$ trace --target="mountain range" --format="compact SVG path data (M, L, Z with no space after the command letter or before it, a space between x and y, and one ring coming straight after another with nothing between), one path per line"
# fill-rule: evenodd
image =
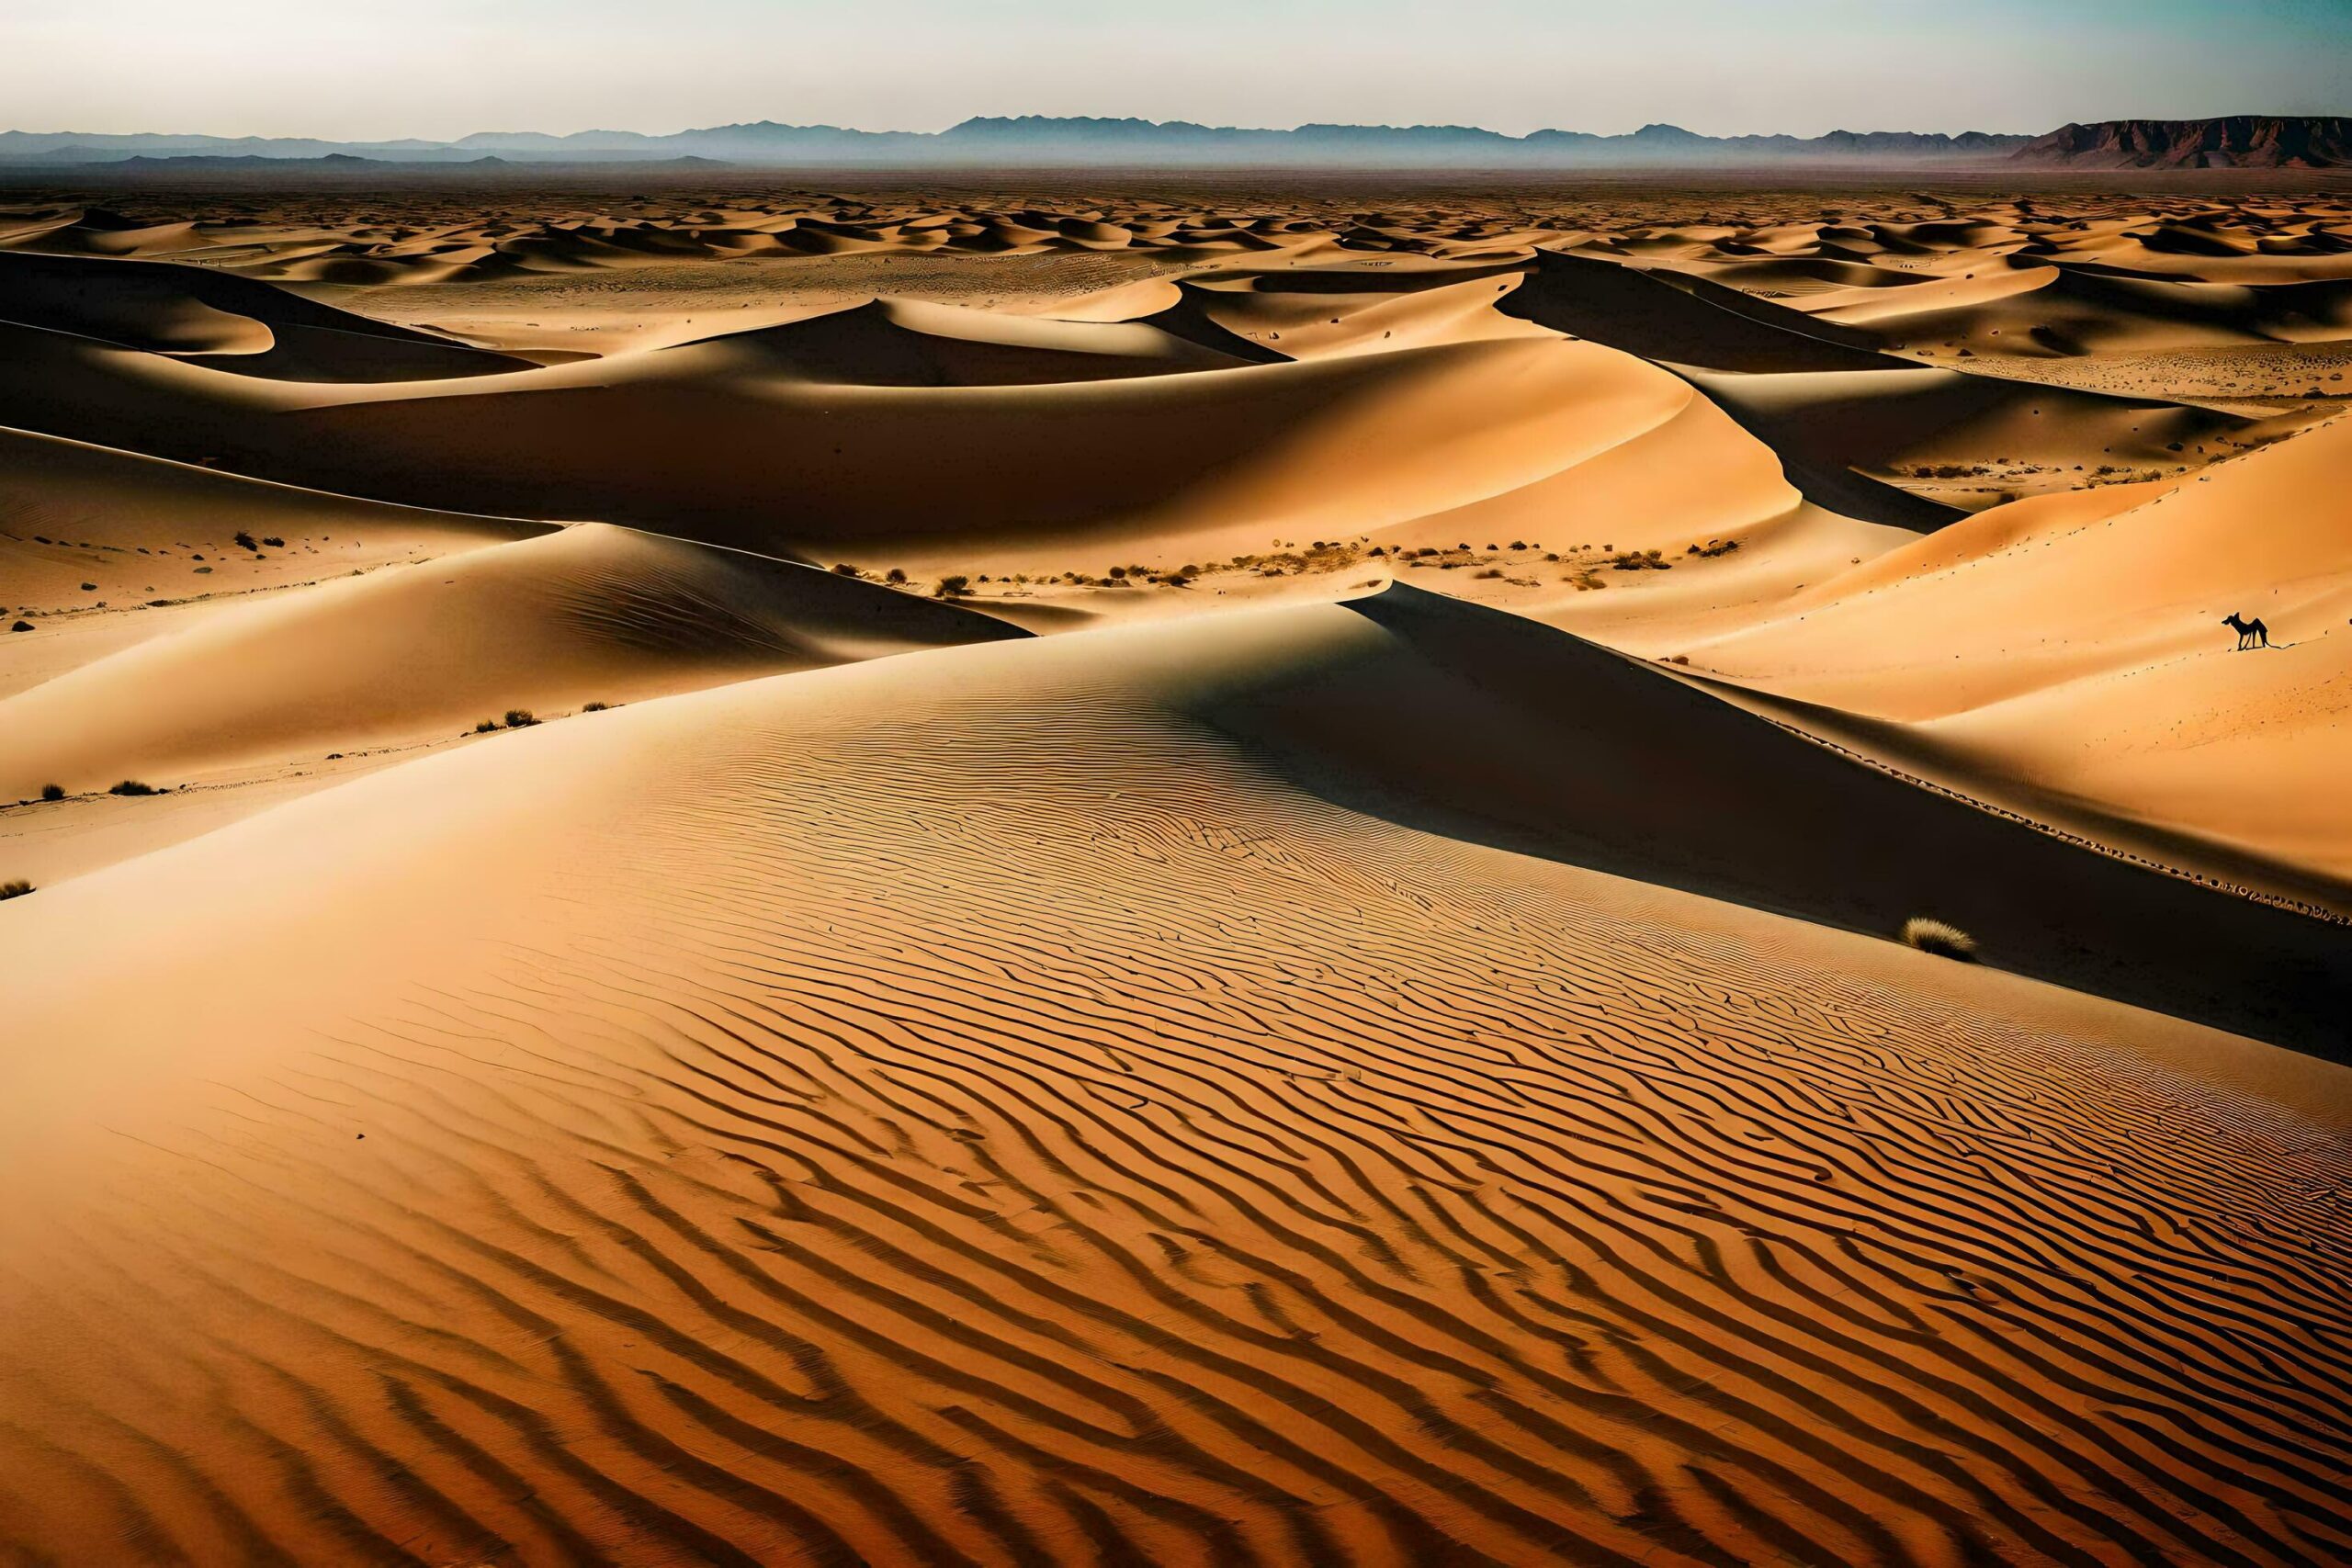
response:
M2064 164L2083 167L2179 168L2249 167L2325 168L2352 164L2352 117L2235 116L2189 120L2128 119L2068 125L2032 141L2013 155L2019 162Z
M757 120L658 135L618 130L478 132L448 142L416 139L345 142L303 138L220 137L192 134L0 131L0 165L50 167L108 164L205 167L334 160L421 164L676 164L688 158L756 167L1078 166L1451 168L1702 166L1714 164L1853 163L1951 165L2012 162L2100 168L2331 167L2352 162L2352 118L2257 116L2182 120L2134 119L2069 125L2039 137L1985 132L1832 131L1821 136L1706 136L1671 124L1650 124L1625 135L1545 129L1517 137L1472 126L1306 124L1290 130L1227 128L1180 120L1023 116L971 118L941 132L878 131Z
M335 155L406 163L456 163L494 156L511 162L605 163L696 156L752 166L1067 164L1080 165L1448 167L1589 166L1871 159L1939 162L1995 160L2031 139L2018 135L1835 131L1812 139L1782 135L1704 136L1673 125L1654 124L1623 136L1545 129L1519 138L1475 127L1307 124L1290 130L1237 129L1183 121L1026 116L973 118L941 132L874 131L760 121L658 134L593 130L561 136L536 131L481 132L447 142L408 139L370 142L149 133L0 132L0 164L70 164L192 157L315 160Z

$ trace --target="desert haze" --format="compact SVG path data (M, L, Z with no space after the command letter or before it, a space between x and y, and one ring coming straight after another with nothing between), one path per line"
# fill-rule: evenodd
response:
M2083 125L1969 167L1590 171L364 169L349 162L0 169L0 1562L37 1564L2324 1564L2352 1558L2352 180L2278 122Z

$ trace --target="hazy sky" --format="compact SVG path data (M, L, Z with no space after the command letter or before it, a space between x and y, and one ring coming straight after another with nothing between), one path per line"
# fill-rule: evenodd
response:
M1878 129L2041 131L2069 119L2263 112L2352 113L2352 0L0 0L0 129L454 139L480 130L672 130L759 118L932 130L975 114L1100 114L1279 127L1311 120L1473 123L1516 133L1545 126L1616 132L1661 119L1709 133Z

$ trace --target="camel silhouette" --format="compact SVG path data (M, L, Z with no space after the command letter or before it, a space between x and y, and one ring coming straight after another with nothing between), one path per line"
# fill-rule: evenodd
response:
M2267 649L2270 646L2267 626L2259 618L2247 620L2233 613L2222 618L2224 623L2237 634L2237 649L2242 650L2253 645Z

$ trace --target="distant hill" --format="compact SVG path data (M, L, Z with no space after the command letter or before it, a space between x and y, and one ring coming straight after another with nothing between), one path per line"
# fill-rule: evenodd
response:
M2352 117L2233 116L2212 118L2172 120L2133 119L2068 125L2030 141L2012 154L2015 162L2094 168L2329 168L2352 164Z
M1811 139L1780 135L1709 136L1658 123L1623 136L1547 129L1519 138L1476 127L1310 124L1285 130L1218 127L1185 121L1025 116L974 118L941 132L875 131L761 121L655 135L600 130L560 135L532 131L479 132L453 142L405 141L342 144L308 139L215 138L198 135L0 132L0 164L53 166L202 157L315 162L330 155L411 163L459 163L491 155L516 163L644 163L689 155L764 167L1059 165L1470 168L1657 166L1865 161L1912 164L1995 161L2030 140L2019 135L1835 131Z

